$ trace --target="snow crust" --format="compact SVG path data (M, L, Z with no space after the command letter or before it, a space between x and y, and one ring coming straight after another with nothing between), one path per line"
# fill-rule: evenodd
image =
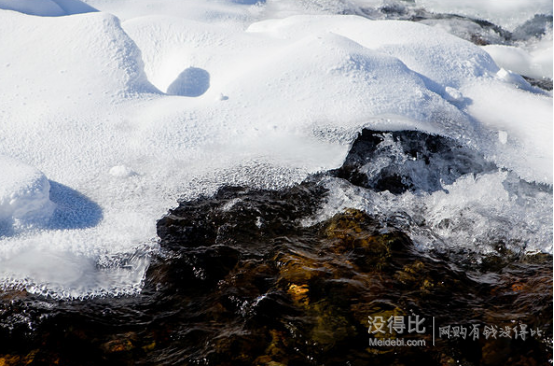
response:
M18 4L18 12L0 9L0 33L11 37L0 37L0 72L4 81L0 88L0 154L11 158L0 158L0 286L24 286L28 291L58 297L132 294L138 292L152 251L157 251L155 222L180 199L213 193L221 184L247 184L276 189L302 180L309 174L340 166L356 134L362 127L380 130L418 130L447 136L483 153L486 158L526 181L552 185L552 97L498 67L488 51L447 33L422 24L397 21L374 21L355 16L327 15L347 3L322 4L286 1L156 1L86 1L90 6L105 11L66 16L77 2L54 0L37 5L31 1ZM497 179L466 179L453 190L460 197L478 185L485 191L499 189ZM542 237L532 249L552 252L552 242ZM4 202L14 195L27 201L9 209ZM484 207L484 217L495 215L497 207ZM551 215L546 207L536 207L544 217ZM13 231L23 223L34 223L28 229ZM0 8L11 9L7 0L1 1ZM450 200L446 194L429 200ZM54 11L56 3L65 13ZM456 204L444 205L455 211Z

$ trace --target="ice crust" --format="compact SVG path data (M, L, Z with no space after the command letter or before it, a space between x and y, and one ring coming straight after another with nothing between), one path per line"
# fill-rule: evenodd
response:
M152 15L152 1L85 1L100 12L55 17L53 5L79 4L54 0L30 7L43 17L0 9L0 33L10 37L0 37L0 72L4 80L0 89L0 157L0 165L7 166L0 177L0 285L24 285L29 291L59 297L131 294L139 292L150 252L157 250L155 222L180 199L211 193L222 184L248 184L275 189L301 181L309 174L340 166L357 132L363 127L379 130L417 130L447 136L483 153L486 158L526 181L552 185L552 97L501 70L487 51L440 30L421 24L397 21L373 21L356 16L328 15L347 3L324 6L308 2L159 1ZM452 191L460 195L435 195L428 199L454 211L465 190L499 190L498 179L464 178ZM26 203L13 210L2 202L28 186ZM496 216L497 208L484 193L483 217ZM552 253L552 243L543 237L532 249ZM548 207L537 205L538 214L549 215ZM25 223L41 223L16 232ZM502 201L503 208L510 210L509 199ZM519 210L508 220L518 220ZM474 242L465 245L479 251ZM3 0L0 8L11 9ZM512 235L526 235L524 229Z

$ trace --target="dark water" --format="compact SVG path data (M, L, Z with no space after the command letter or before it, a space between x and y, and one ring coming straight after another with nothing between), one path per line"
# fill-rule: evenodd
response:
M328 220L309 226L302 223L317 213L330 194L323 179L337 179L370 191L388 190L394 193L440 190L440 181L453 181L464 174L479 174L496 169L478 155L443 138L412 132L394 133L394 137L407 153L419 159L395 162L370 177L364 167L379 151L384 134L364 130L341 169L309 178L306 182L280 191L255 190L244 187L224 187L214 196L183 203L157 223L163 251L152 260L141 296L67 301L37 297L15 289L0 292L0 365L395 365L547 365L552 356L552 255L526 255L508 250L503 242L491 243L497 250L488 256L466 250L419 251L403 229L356 209L347 209ZM429 173L413 175L415 163L429 167ZM406 346L387 346L393 341Z

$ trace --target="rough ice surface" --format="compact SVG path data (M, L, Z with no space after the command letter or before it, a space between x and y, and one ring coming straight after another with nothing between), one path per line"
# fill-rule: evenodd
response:
M515 29L522 24L531 19L537 14L548 14L552 15L552 1L548 0L535 0L531 1L509 0L498 1L496 0L471 0L461 1L427 0L415 0L417 4L432 12L451 13L486 20L503 27L510 31Z
M0 33L11 35L0 39L0 68L3 80L0 90L0 153L23 164L0 161L11 166L0 178L0 199L15 194L24 181L18 174L44 172L36 176L37 189L23 207L43 218L41 225L12 231L26 216L0 205L0 286L22 285L32 292L58 297L133 294L139 291L151 251L157 250L155 222L180 199L212 193L222 184L248 184L275 189L301 181L311 173L340 167L356 134L363 127L379 130L417 130L447 136L481 153L504 170L482 177L465 177L448 189L451 194L436 192L417 204L408 194L403 199L417 206L425 203L424 213L434 228L461 207L480 207L476 215L493 223L500 209L508 213L501 219L516 222L525 214L511 205L515 193L505 181L515 178L552 186L552 96L520 81L512 68L503 65L504 73L487 51L446 32L422 24L329 14L354 12L361 2L166 0L121 0L18 2L18 9L13 9L14 2L2 0L0 9ZM537 238L534 244L519 249L552 252L552 242L541 230L530 231L516 225L510 235ZM551 218L551 194L541 192L529 215ZM540 9L530 6L517 9L520 24L549 6L539 1ZM477 238L486 237L487 233L474 226L469 232ZM533 43L528 54L541 55L540 43ZM474 201L462 200L478 187L480 193ZM459 11L481 11L484 5L475 4ZM432 1L420 3L432 9L446 6ZM459 241L454 243L478 250L478 244ZM503 23L508 15L488 9ZM84 12L83 3L101 12ZM388 205L386 196L378 208Z

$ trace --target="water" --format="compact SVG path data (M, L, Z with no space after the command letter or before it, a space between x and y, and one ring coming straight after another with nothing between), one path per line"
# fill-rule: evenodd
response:
M418 229L434 232L438 229L405 213L393 215L385 210L370 211L348 206L343 199L332 215L329 210L340 191L333 184L348 185L366 200L384 193L398 196L443 192L440 183L455 175L486 175L498 169L474 156L468 166L466 158L473 152L450 155L443 150L462 149L441 137L411 132L390 134L364 130L341 169L312 176L309 180L282 190L223 187L214 196L185 201L157 223L162 249L148 269L142 293L134 297L107 297L83 301L55 300L29 294L24 289L3 291L0 312L0 352L8 364L67 364L248 365L255 364L324 365L403 364L407 363L483 365L511 362L544 364L550 359L552 336L552 255L511 250L509 241L488 242L487 252L452 246L423 247L410 238ZM368 171L364 161L390 146L395 137L400 146L411 146L416 156L427 159L432 172L439 172L445 176L421 175L418 183L408 175L407 159L390 159L394 164ZM389 339L423 342L414 347L374 346L369 341ZM378 319L395 321L395 329L372 333ZM444 328L467 329L464 338L456 332L446 336ZM510 338L498 335L508 327L512 333ZM531 185L524 189L551 194ZM496 339L486 333L486 329L498 331ZM480 329L477 337L467 335L474 328ZM351 191L351 203L360 202ZM442 161L441 156L457 157ZM346 176L354 183L339 177Z

